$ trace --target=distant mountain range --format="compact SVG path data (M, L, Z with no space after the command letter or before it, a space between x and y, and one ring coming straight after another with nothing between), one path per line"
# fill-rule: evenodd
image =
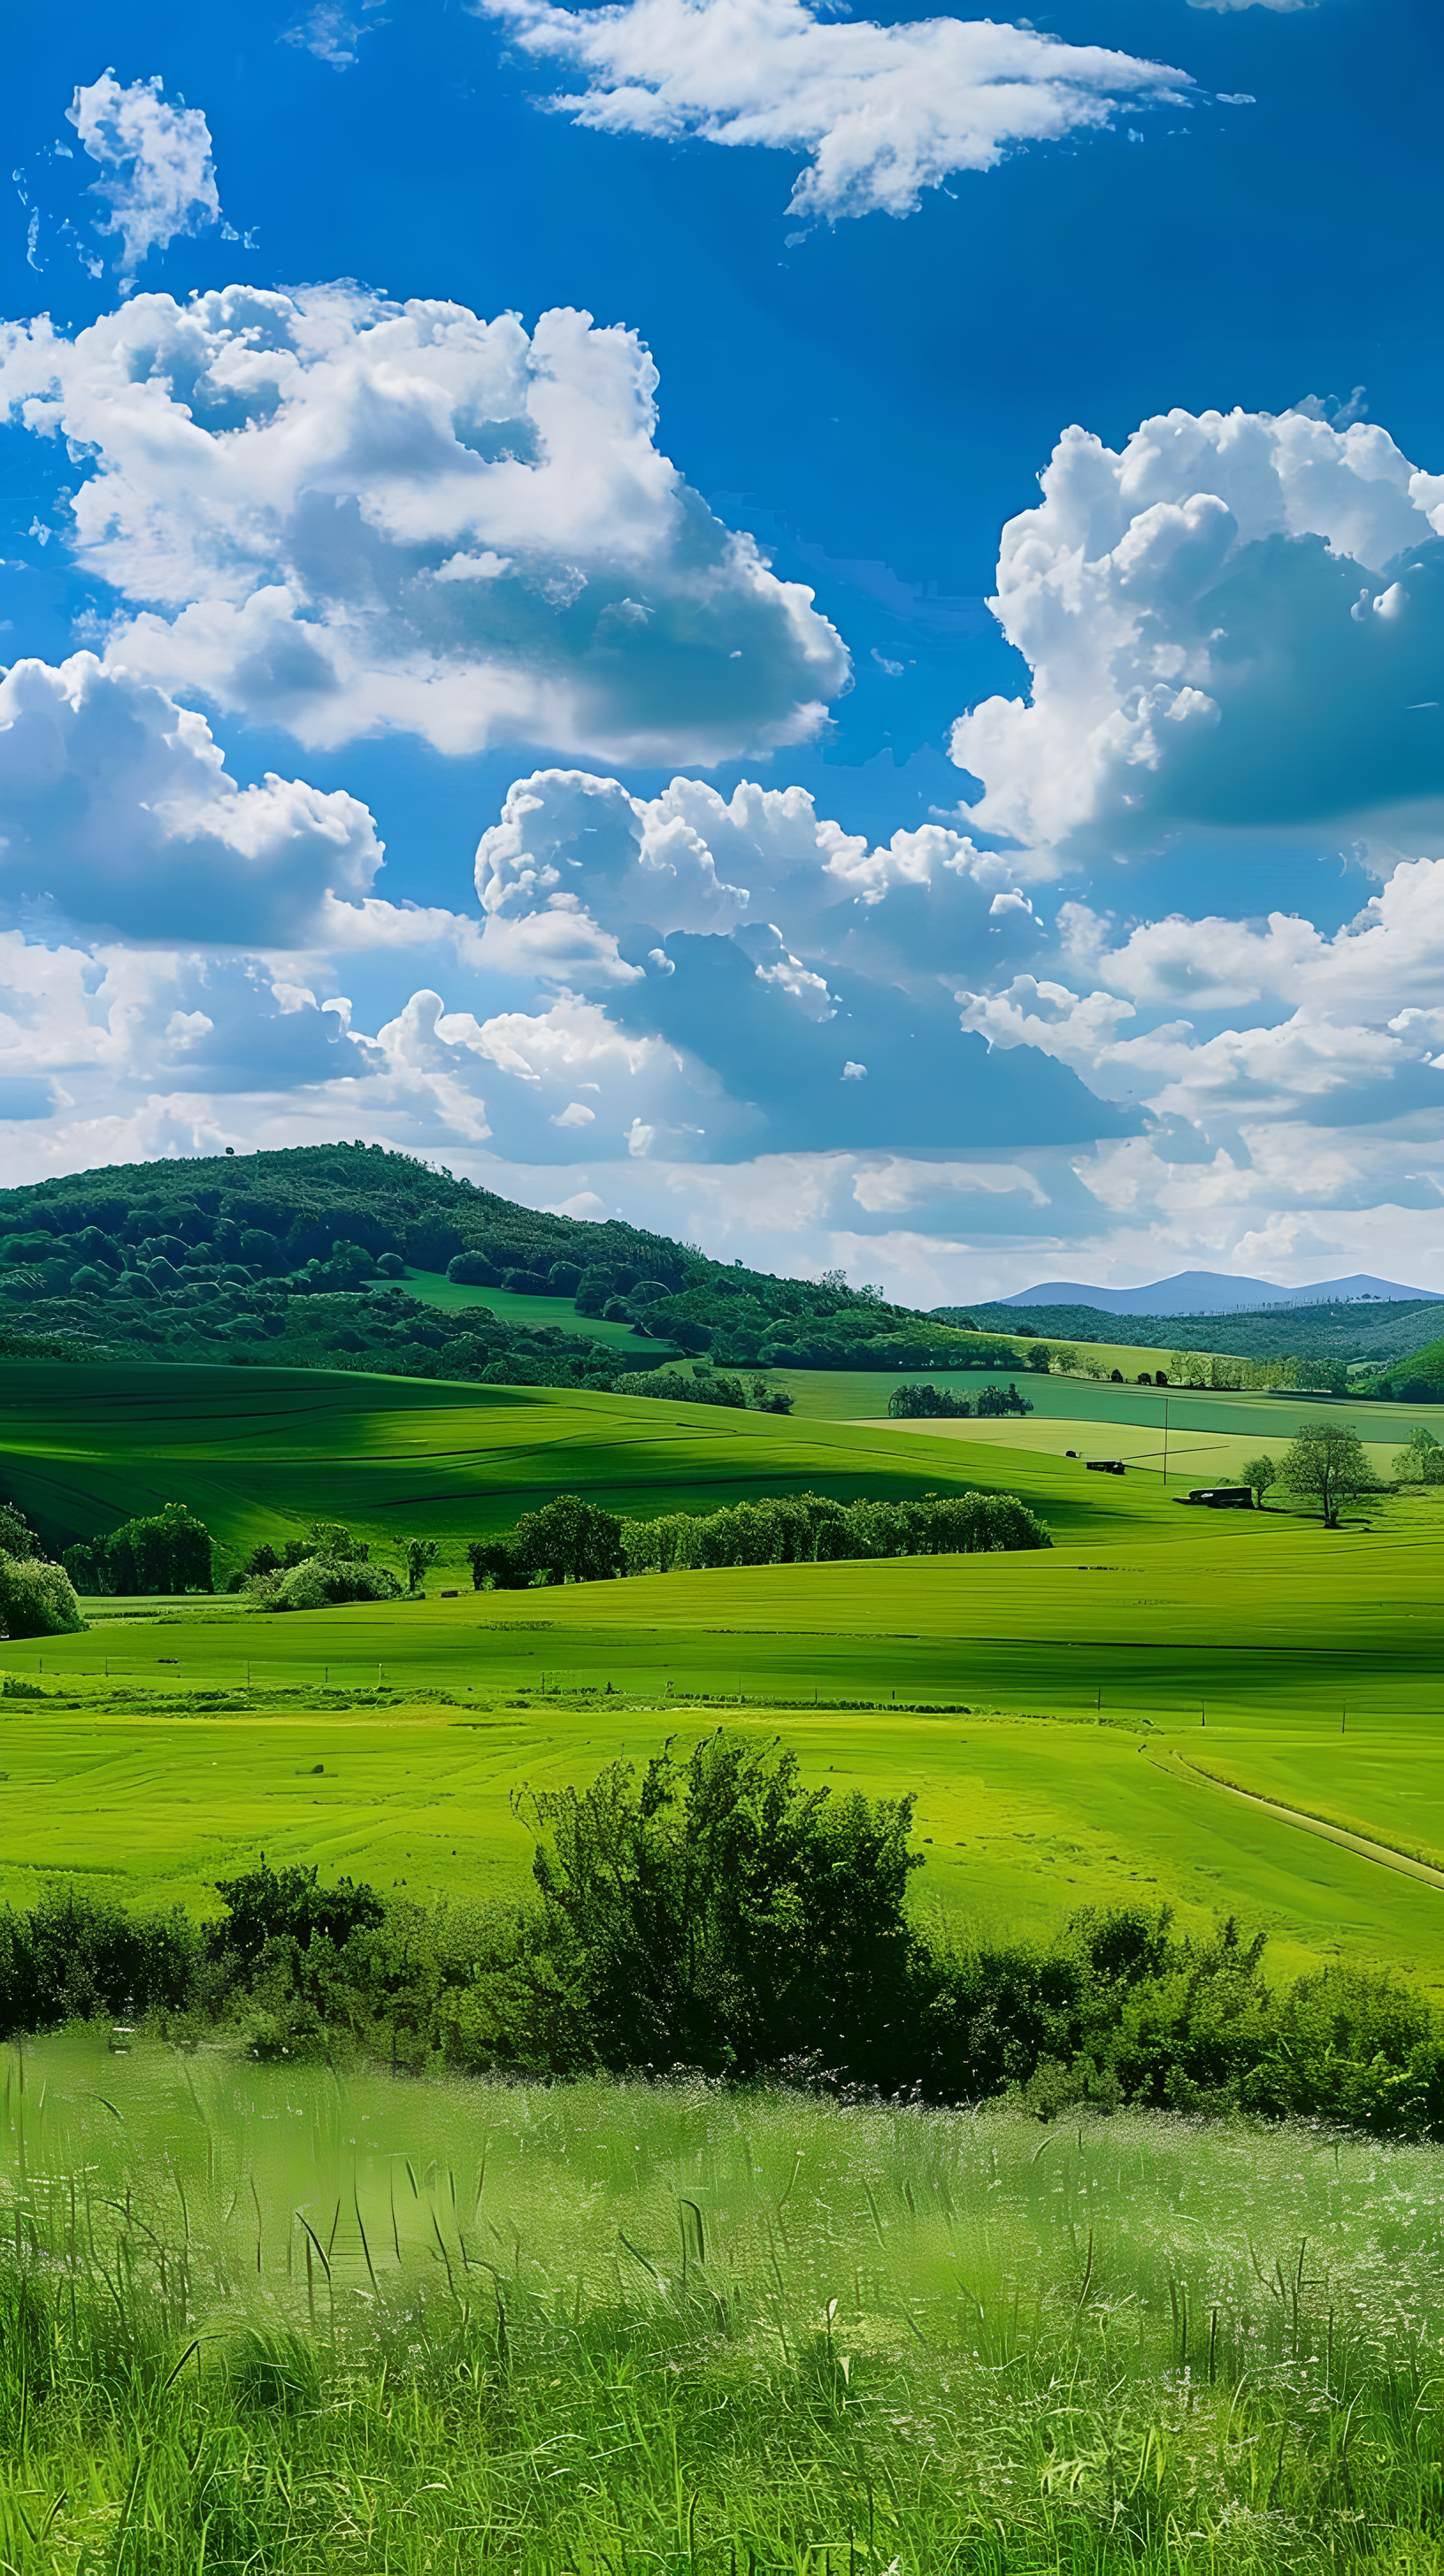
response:
M1227 1313L1273 1306L1299 1306L1364 1300L1444 1302L1442 1294L1361 1274L1295 1287L1256 1279L1206 1271L1188 1271L1165 1280L1128 1289L1108 1289L1074 1281L1050 1281L991 1303L997 1306L1025 1308L1083 1306L1114 1314L1160 1316Z

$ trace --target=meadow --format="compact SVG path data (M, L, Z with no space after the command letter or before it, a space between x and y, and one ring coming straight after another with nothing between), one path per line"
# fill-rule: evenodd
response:
M811 1778L919 1799L917 1904L1004 1932L1045 1930L1084 1904L1167 1903L1200 1930L1229 1911L1268 1933L1280 1973L1326 1957L1380 1962L1444 1987L1444 1890L1396 1861L1444 1870L1444 1801L1436 1752L1443 1620L1436 1577L1443 1497L1383 1498L1334 1535L1289 1508L1233 1516L1180 1508L1156 1467L1097 1477L1062 1447L1112 1455L1160 1430L1157 1397L1084 1381L1029 1380L1040 1410L1024 1420L939 1425L753 1415L640 1399L268 1370L30 1368L6 1373L7 1484L42 1526L98 1526L172 1498L188 1501L232 1550L333 1515L366 1532L384 1557L413 1529L439 1537L428 1599L265 1618L234 1597L89 1602L86 1633L5 1647L11 1681L43 1696L0 1700L6 1819L0 1894L17 1903L69 1872L128 1900L214 1908L213 1880L264 1851L428 1897L525 1889L530 1849L509 1802L519 1783L589 1779L604 1762L725 1719L795 1743ZM516 1593L473 1593L461 1546L560 1489L640 1512L792 1489L897 1494L962 1485L1016 1491L1044 1516L1056 1543L1044 1554L724 1570ZM1320 1409L1302 1400L1180 1395L1169 1400L1184 1489L1199 1470L1190 1443L1273 1446ZM810 1390L868 1404L868 1383L816 1372ZM1311 1819L1370 1848L1320 1838Z
M824 2571L1177 2570L1433 2566L1444 2438L1434 2373L1444 2321L1444 2165L1437 2151L1120 2116L1045 2132L1014 2114L928 2113L676 2084L456 2085L253 2065L144 2044L119 2057L92 2033L7 2052L0 2157L0 2543L8 2567L172 2576L245 2570L456 2571Z

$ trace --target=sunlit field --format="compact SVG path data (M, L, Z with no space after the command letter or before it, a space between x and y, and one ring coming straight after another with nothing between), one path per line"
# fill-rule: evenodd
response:
M1033 1445L989 1443L980 1433L1059 1434L1059 1420L926 1427L777 1419L637 1400L250 1371L38 1371L6 1473L27 1508L113 1522L125 1501L189 1499L223 1531L283 1535L324 1509L372 1532L383 1557L413 1527L442 1536L427 1599L266 1618L235 1596L89 1604L85 1634L5 1646L0 1755L6 1811L0 1894L24 1903L52 1878L75 1873L129 1903L214 1907L214 1879L264 1852L426 1896L524 1890L530 1849L509 1805L517 1785L590 1779L604 1762L723 1721L795 1744L810 1778L881 1795L917 1794L918 1904L996 1930L1045 1930L1085 1904L1165 1903L1200 1930L1230 1912L1267 1933L1280 1974L1328 1957L1380 1962L1444 1986L1444 1889L1406 1869L1409 1855L1444 1870L1438 1495L1372 1501L1335 1534L1295 1509L1222 1515L1181 1508L1156 1471L1108 1477ZM807 1485L843 1493L984 1485L1020 1493L1054 1530L1053 1549L1024 1555L725 1570L515 1593L473 1593L461 1540L565 1489L636 1510L691 1506ZM1250 1399L1179 1398L1186 1421ZM1352 1846L1308 1831L1312 1819L1356 1840ZM1079 1386L1095 1407L1119 1392Z
M7 2053L0 2197L0 2431L9 2565L147 2571L553 2569L918 2569L1186 2568L1431 2564L1444 2435L1434 2387L1444 2323L1444 2160L1438 2151L1122 2117L1047 2131L1014 2116L919 2113L675 2085L455 2086L250 2065L73 2037Z

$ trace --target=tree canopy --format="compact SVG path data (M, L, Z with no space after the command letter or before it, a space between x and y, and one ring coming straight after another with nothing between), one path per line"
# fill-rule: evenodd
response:
M1345 1501L1380 1490L1380 1480L1368 1460L1358 1433L1351 1425L1323 1423L1309 1425L1293 1440L1282 1462L1279 1481L1294 1493L1319 1499L1326 1528L1337 1527L1340 1507Z

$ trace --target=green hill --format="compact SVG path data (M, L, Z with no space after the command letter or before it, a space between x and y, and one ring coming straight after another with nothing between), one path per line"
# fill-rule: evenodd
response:
M1444 1339L1436 1339L1410 1351L1369 1383L1370 1396L1390 1398L1406 1403L1439 1402L1444 1396Z
M710 1259L698 1249L614 1220L590 1222L528 1208L382 1147L346 1144L108 1168L0 1193L0 1350L16 1356L242 1362L255 1357L299 1367L356 1367L421 1376L611 1387L619 1375L682 1353L730 1369L849 1367L911 1369L1021 1363L1017 1345L1005 1337L966 1335L832 1276L818 1282L785 1278Z

